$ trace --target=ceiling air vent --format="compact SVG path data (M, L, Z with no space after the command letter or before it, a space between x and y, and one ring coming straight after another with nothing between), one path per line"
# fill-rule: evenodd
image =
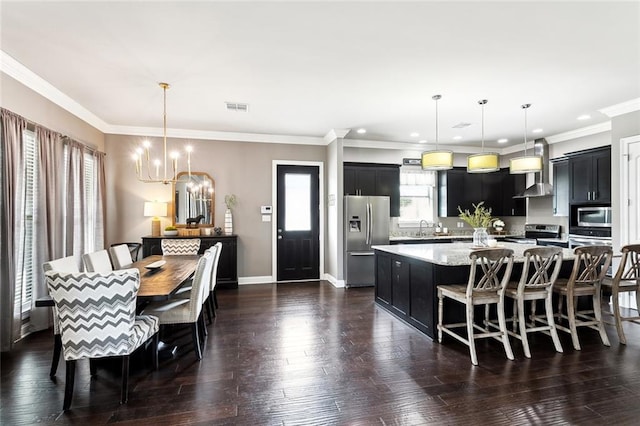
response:
M471 125L471 123L463 122L461 122L451 127L454 128L459 129L467 127Z
M248 112L249 107L248 104L244 103L230 102L225 102L226 108L228 111L241 112Z

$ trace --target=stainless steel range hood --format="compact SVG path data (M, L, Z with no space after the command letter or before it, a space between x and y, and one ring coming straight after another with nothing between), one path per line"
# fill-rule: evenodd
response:
M538 173L535 173L535 179L536 183L529 187L521 194L515 196L512 198L521 198L544 197L553 195L553 188L549 181L549 163L548 142L543 138L539 139L536 139L534 145L534 155L542 156L542 171Z

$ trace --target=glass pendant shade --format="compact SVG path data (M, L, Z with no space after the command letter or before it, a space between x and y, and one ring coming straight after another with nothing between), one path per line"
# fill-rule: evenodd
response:
M510 174L520 174L534 172L540 172L542 169L542 157L538 156L525 156L521 157L514 158L510 160Z
M432 151L426 151L422 153L421 160L421 165L423 170L431 170L435 171L440 170L448 170L453 168L453 152L445 150L434 150Z
M497 171L499 170L499 158L497 153L482 153L478 154L471 155L467 157L467 173L485 173Z

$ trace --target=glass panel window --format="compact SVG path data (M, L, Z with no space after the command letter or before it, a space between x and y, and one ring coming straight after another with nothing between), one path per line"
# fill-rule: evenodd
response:
M285 231L311 231L311 213L310 209L311 201L311 175L286 173L284 181L285 187Z
M423 220L430 222L434 222L435 214L435 192L436 172L430 171L414 170L406 168L401 168L400 175L400 212L399 223L407 225L412 224L416 224Z

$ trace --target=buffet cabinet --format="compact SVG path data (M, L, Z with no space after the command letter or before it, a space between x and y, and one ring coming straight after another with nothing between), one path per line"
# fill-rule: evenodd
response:
M169 237L157 236L147 236L142 238L142 248L144 257L152 255L162 255L161 241L165 238L174 239L200 238L201 242L199 253L200 254L220 241L222 244L222 250L218 264L217 277L217 288L237 288L238 284L237 263L237 235L229 236L210 236L188 237L175 236Z

